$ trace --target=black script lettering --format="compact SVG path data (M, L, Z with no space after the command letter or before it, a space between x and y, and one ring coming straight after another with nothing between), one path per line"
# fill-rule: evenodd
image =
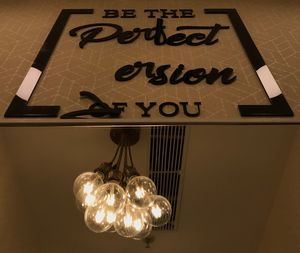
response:
M218 43L218 39L213 40L216 35L222 28L223 27L219 24L215 24L215 25L211 30L209 34L207 36L204 42L204 44L208 45L212 45L216 43L217 41Z
M184 82L184 83L189 84L196 84L200 82L204 79L206 78L206 70L203 68L197 68L199 69L190 70L185 73L183 78ZM192 80L193 79L195 80Z
M178 46L183 45L186 41L186 35L182 33L178 33L173 35L172 35L168 37L167 42L168 45L174 46Z
M227 85L233 83L237 78L234 74L233 68L226 68L220 71L216 68L212 68L209 73L203 68L199 68L188 70L183 74L185 66L181 64L174 70L169 79L166 73L166 71L172 66L168 64L159 66L155 72L155 64L152 62L143 63L139 61L131 65L127 65L120 68L116 71L115 76L115 80L120 81L127 81L131 80L139 74L144 67L145 69L147 78L149 78L148 82L155 85L162 85L168 83L175 85L181 83L190 84L197 84L204 80L205 80L207 84L212 84L216 81L221 78L221 82Z
M205 44L206 45L212 45L218 42L218 39L214 39L218 32L223 29L229 29L229 27L227 26L221 26L220 24L216 24L213 26L181 26L177 27L177 31L189 30L194 29L201 29L210 30L209 34L206 36L205 34L201 33L195 33L188 36L187 36L186 40L186 44L192 46L196 46ZM195 40L199 42L194 42Z
M165 73L166 70L170 68L171 65L163 65L159 67L158 67L156 71L156 76L152 77L148 82L155 85L162 85L168 82L168 78Z
M192 34L188 36L187 35L186 41L187 45L194 46L198 46L204 44L205 36L205 34L201 33L196 33Z
M235 76L233 76L233 69L231 68L226 68L221 71L215 68L212 68L210 72L210 73L207 74L206 78L206 82L209 84L213 84L217 79L221 77L222 79L222 83L225 84L230 84L235 81L237 77Z
M112 39L117 38L118 36L123 30L121 26L115 24L101 23L94 23L96 24L91 24L77 27L69 31L70 36L77 36L77 32L83 29L89 28L92 28L88 30L84 32L80 35L81 40L79 44L80 48L82 48L88 43L94 42L93 43L108 41ZM115 31L110 35L106 37L100 38L95 38L97 35L103 31L103 27L110 27L114 29ZM95 29L91 27L96 27Z
M126 65L117 70L115 74L115 80L120 81L128 81L132 79L138 75L144 66L145 68L146 66L146 75L148 78L152 78L155 77L155 74L153 73L155 65L153 62L141 63L143 62L137 62L133 64L135 65ZM161 70L157 71L160 72Z
M117 39L119 44L127 44L131 43L137 39L139 37L140 33L141 32L136 33L133 31L126 31L124 32L119 34L118 38Z
M139 72L142 69L140 69L137 71L135 71L135 67L132 65L125 65L116 71L115 76L115 80L120 81L127 81L132 79L136 76L137 76Z
M182 78L178 78L181 76L184 69L184 65L182 64L180 64L175 70L172 74L170 78L170 84L177 84L184 81L184 80L183 76Z
M156 26L151 28L135 28L131 31L124 31L122 27L118 25L114 24L106 23L98 23L80 26L72 29L69 33L72 36L77 36L77 34L80 30L84 30L80 36L81 40L79 45L82 49L87 43L94 43L108 41L113 39L117 39L118 43L122 44L126 44L131 43L138 39L143 32L144 36L144 39L148 41L153 40L155 45L162 45L179 46L185 44L192 46L206 45L210 45L214 44L218 42L218 38L215 38L218 32L222 29L228 29L228 26L223 26L216 24L213 26L181 26L177 27L176 31L183 31L199 29L210 30L210 31L207 35L203 33L193 33L188 35L184 33L176 33L168 37L165 32L166 27L163 23L163 19L157 19ZM98 37L103 31L104 27L114 30L107 36Z
M164 31L165 27L166 28L163 24L163 19L157 19L157 23L155 31L154 40L155 45L164 45L166 42L167 37Z
M149 112L156 104L156 102L150 102L149 106L147 108L144 103L145 102L136 102L136 105L143 110L143 114L140 116L145 117L150 117L151 115L150 116Z

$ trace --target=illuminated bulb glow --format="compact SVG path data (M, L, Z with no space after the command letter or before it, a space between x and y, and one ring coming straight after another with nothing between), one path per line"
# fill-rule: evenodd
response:
M115 198L114 194L109 194L107 197L106 203L108 204L106 205L113 206L115 202Z
M98 178L92 182L91 178L96 174L86 172L82 174L81 178L76 179L73 186L73 190L80 207L85 208L85 222L88 228L94 232L98 233L107 231L112 228L120 235L129 238L138 239L142 239L146 237L151 233L152 227L156 227L163 226L170 219L171 207L167 199L159 195L156 195L156 186L148 177L137 177L126 186L126 192L118 182L109 182L103 184L103 180Z
M136 219L138 220L134 220L133 225L136 231L140 232L142 230L143 226L141 219Z
M91 183L89 182L85 184L84 184L83 188L83 192L86 194L90 194L93 190L93 186L95 186Z
M126 216L124 218L124 224L126 228L130 227L132 224L132 216L128 214L126 214Z
M103 220L105 216L105 212L102 210L98 210L95 216L95 219L96 223L100 224Z
M141 187L137 187L137 189L135 193L136 197L140 199L144 198L145 196L145 192L143 188Z
M153 207L152 206L151 211L152 213L155 218L160 218L162 216L162 212L161 208L160 208L157 206Z
M107 214L107 222L109 222L111 224L115 222L116 218L116 214L113 212L109 211Z
M96 199L94 195L90 194L86 195L84 202L84 203L86 206L90 206L94 204Z

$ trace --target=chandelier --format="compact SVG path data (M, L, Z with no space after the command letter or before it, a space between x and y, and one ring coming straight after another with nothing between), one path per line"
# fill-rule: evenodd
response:
M113 128L109 134L113 142L118 145L114 155L110 162L104 162L92 172L85 172L79 175L75 180L73 186L73 191L78 208L84 212L84 220L87 227L92 231L98 233L109 231L110 232L115 232L121 236L138 240L149 236L153 227L157 227L165 225L169 220L171 216L171 206L168 200L164 197L157 194L157 190L153 181L148 177L140 175L134 165L131 152L131 146L137 143L139 139L139 129L135 128Z

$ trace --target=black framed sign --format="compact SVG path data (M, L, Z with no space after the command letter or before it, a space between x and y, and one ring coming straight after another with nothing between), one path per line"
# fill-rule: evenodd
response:
M296 62L293 52L299 50L286 35L277 40L275 35L257 17L262 9L253 3L248 10L244 7L208 8L200 3L177 4L168 2L159 7L156 3L151 9L145 1L137 6L133 0L131 8L115 5L110 6L105 2L96 4L91 8L66 8L49 4L49 10L42 6L32 19L40 21L30 23L22 40L22 26L16 34L16 42L8 35L2 39L3 51L12 49L5 59L1 71L6 70L3 80L2 91L4 95L0 102L1 124L81 125L86 124L98 125L113 124L151 124L182 123L186 124L221 123L229 124L270 123L299 123L300 92L297 67L291 65ZM9 17L3 17L8 19L3 26L4 32L14 26ZM281 26L280 34L290 34L291 27L287 27L285 31ZM10 10L17 16L22 21L20 10ZM35 29L40 32L41 36L33 37ZM24 17L28 24L30 17ZM14 71L11 65L16 65ZM35 45L30 47L33 40Z

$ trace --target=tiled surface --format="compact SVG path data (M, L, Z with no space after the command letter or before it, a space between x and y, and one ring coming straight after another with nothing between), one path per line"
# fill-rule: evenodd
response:
M300 122L300 27L300 2L296 0L280 1L226 1L115 1L25 1L8 1L0 0L0 123L25 122L61 124L71 122L90 122L102 124L127 122L148 123L188 122L203 123L223 122L227 123L268 122ZM242 48L232 27L219 33L219 43L212 46L189 47L185 45L177 47L165 46L155 46L152 41L138 40L131 44L121 45L114 40L102 43L88 44L83 50L78 47L79 38L68 36L68 31L76 26L98 22L109 22L118 24L127 29L138 27L151 27L155 25L155 19L146 19L143 10L149 8L193 8L196 15L195 19L166 19L167 34L173 34L177 25L212 25L216 23L231 25L226 15L204 15L203 8L236 8L260 51L296 115L292 118L277 118L249 119L241 118L237 109L237 104L268 104L268 100ZM120 120L97 119L73 121L57 119L5 119L3 115L8 105L16 92L61 9L65 8L95 8L94 15L78 15L71 18L41 79L30 101L33 105L62 105L61 114L67 112L88 107L89 101L79 99L79 90L88 90L93 92L106 102L128 102L128 107ZM220 68L233 67L238 80L227 87L219 81L212 85L202 82L196 85L179 84L175 86L168 84L161 86L155 86L148 83L148 80L142 72L133 80L126 82L118 82L114 80L114 74L118 68L138 61L153 61L157 65L170 64L175 69L181 62L189 69L200 67L208 69L215 67ZM160 103L166 101L188 101L192 102L201 100L202 104L201 117L187 118L182 112L175 118L164 118L158 112L158 106L153 109L150 118L141 118L141 111L134 104L138 101L154 101ZM135 8L138 15L136 19L117 19L103 20L101 16L104 8Z

